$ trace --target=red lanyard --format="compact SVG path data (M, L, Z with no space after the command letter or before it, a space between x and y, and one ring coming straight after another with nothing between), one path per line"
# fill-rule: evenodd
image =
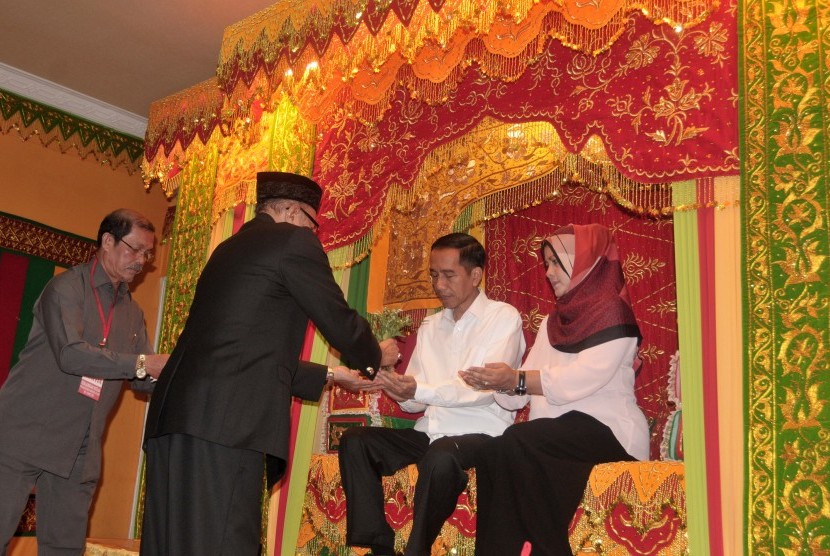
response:
M94 284L93 277L98 260L96 256L91 266L90 277L90 282L94 295L100 320L102 325L102 334L103 338L99 344L100 347L106 347L113 316L114 307L117 301L118 289L115 287L112 303L107 317L105 320L102 304L97 289Z

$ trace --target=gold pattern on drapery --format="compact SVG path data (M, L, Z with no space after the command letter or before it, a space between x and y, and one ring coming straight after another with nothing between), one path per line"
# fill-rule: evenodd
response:
M568 152L549 122L506 123L487 118L471 132L461 138L441 146L427 156L412 188L390 187L382 214L377 218L375 227L351 248L329 254L334 267L348 267L365 257L382 228L394 222L391 232L390 270L387 280L385 305L394 305L405 301L432 299L432 292L426 274L430 240L454 230L469 230L488 220L533 206L562 195L574 197L561 202L581 202L589 191L606 194L592 199L591 203L607 203L610 199L631 211L644 216L661 218L670 216L674 210L687 210L698 205L695 201L681 207L672 207L670 184L642 184L629 179L618 172L606 155L601 141L593 136L579 155Z
M570 535L571 547L575 554L597 553L609 556L625 556L631 554L658 554L666 556L684 556L688 554L687 521L684 466L682 462L653 462L616 462L596 466L591 474Z
M229 135L223 136L216 141L220 155L220 159L217 164L216 189L212 200L211 225L215 224L225 211L231 209L239 203L253 204L256 200L256 173L269 169L269 153L275 118L275 114L266 114L256 125L256 132L252 131L253 124L239 126Z
M674 0L583 2L572 0L539 0L499 1L496 6L473 0L447 0L436 12L428 2L417 3L405 24L392 10L374 34L365 22L368 3L343 0L321 4L280 3L225 29L217 79L231 103L247 102L254 88L264 98L283 93L290 95L306 118L318 123L335 103L349 106L358 120L378 121L383 115L399 80L412 92L412 97L435 103L445 102L464 69L477 62L487 76L509 81L517 78L541 51L547 41L554 38L569 47L595 55L609 48L638 14L657 24L666 24L678 29L690 28L705 19L720 3L712 0ZM343 22L356 22L346 43L334 30L349 27Z
M470 230L485 221L560 197L560 202L582 202L590 190L607 195L591 196L592 210L605 210L610 198L630 210L649 217L665 217L673 212L669 184L640 184L622 176L609 161L599 140L593 137L579 156L568 153L550 122L534 122L510 124L487 118L473 130L461 138L443 145L428 155L413 186L406 190L392 186L387 197L384 215L380 222L393 222L385 305L405 304L434 298L427 272L430 241L454 230Z
M464 207L490 194L551 173L561 163L567 152L549 122L506 124L487 118L471 132L436 149L426 157L414 185L409 190L391 187L386 202L389 217L384 219L392 222L385 306L410 301L434 298L427 272L429 247L434 240L452 230L454 222Z
M592 472L570 531L570 543L575 554L598 554L620 556L631 554L659 554L669 556L682 556L688 553L685 501L685 481L683 464L672 462L621 462L597 465ZM309 474L310 482L306 491L295 555L339 554L353 556L366 554L369 549L347 546L345 539L346 520L344 494L335 455L317 455L311 457ZM402 549L411 530L412 508L417 472L416 465L410 465L383 479L385 509L394 531L396 549ZM469 483L461 498L466 501L443 526L431 554L474 555L475 536L468 528L470 520L453 519L459 515L474 516L477 504L477 485L475 471L469 470Z
M744 79L741 85L742 125L742 180L745 190L740 203L744 214L745 289L746 433L746 495L745 548L762 547L766 554L827 554L830 525L830 437L827 408L829 346L828 261L828 159L830 155L827 56L830 46L830 4L823 0L806 0L797 2L745 0L741 13Z
M264 112L248 125L237 130L219 141L221 157L217 168L216 193L214 197L211 224L215 223L223 213L240 203L251 205L256 203L256 172L271 170L296 173L311 176L314 156L315 126L305 121L287 97L283 97L271 113Z
M220 129L219 123L221 119L224 100L215 78L212 78L152 103L149 110L148 127L145 140L145 165L143 169L145 183L165 180L168 169L148 165L160 154L167 158L167 162L177 155L181 156L183 150L193 141L206 144L212 134ZM169 151L157 152L161 145L174 145ZM227 120L232 114L225 113Z
M66 268L90 261L97 249L96 242L92 239L85 238L71 234L34 222L0 212L0 248L47 260Z

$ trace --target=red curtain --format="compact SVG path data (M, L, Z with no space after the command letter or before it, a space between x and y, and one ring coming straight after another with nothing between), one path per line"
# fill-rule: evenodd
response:
M638 17L609 50L595 57L576 52L551 39L535 61L512 83L489 77L478 65L468 69L443 103L431 104L412 98L405 89L399 87L384 118L375 125L363 125L344 110L324 126L326 130L316 148L314 175L325 189L320 213L325 221L338 223L321 227L320 238L327 250L351 244L365 236L380 217L389 187L411 188L428 154L441 145L464 135L487 116L507 122L551 121L569 152L579 152L592 134L599 136L616 168L629 179L646 183L671 182L698 177L734 174L739 169L737 117L735 90L737 81L735 13L724 4L701 25L681 32Z
M485 226L485 240L489 258L486 273L486 289L490 297L507 302L518 308L523 317L528 345L533 343L540 321L551 309L553 294L544 274L540 250L541 240L563 225L599 223L611 229L617 242L634 310L644 338L640 352L643 362L636 381L636 392L639 404L648 419L651 431L651 459L658 459L664 424L673 406L667 395L669 360L677 349L676 299L673 228L671 220L650 220L631 215L599 194L567 187L559 199L487 222Z

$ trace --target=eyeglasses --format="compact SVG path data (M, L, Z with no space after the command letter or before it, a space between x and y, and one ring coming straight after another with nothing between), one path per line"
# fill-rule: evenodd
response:
M320 226L319 225L315 218L314 218L306 211L302 208L302 207L298 206L297 207L309 220L313 225L312 231L316 233Z
M152 262L154 259L154 252L151 250L146 250L142 251L134 247L122 238L119 238L119 241L123 243L131 250L134 255L141 255L146 262Z

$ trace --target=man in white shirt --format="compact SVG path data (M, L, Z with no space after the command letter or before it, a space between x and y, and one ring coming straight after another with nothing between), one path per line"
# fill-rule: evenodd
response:
M486 260L484 247L469 234L452 233L433 242L430 258L430 272L433 288L444 308L440 313L427 317L419 328L415 350L404 375L382 370L368 389L382 389L407 412L425 412L412 429L393 429L378 427L359 427L348 429L340 440L340 470L347 503L347 544L369 547L376 556L394 554L394 533L385 518L381 478L415 462L418 467L418 479L415 490L413 523L405 554L409 556L428 554L444 522L455 509L458 497L467 485L466 470L472 466L473 454L480 443L500 434L514 421L514 412L503 409L494 400L493 391L473 390L459 378L458 371L489 362L507 362L518 366L525 349L521 318L517 310L508 304L488 299L479 288Z

